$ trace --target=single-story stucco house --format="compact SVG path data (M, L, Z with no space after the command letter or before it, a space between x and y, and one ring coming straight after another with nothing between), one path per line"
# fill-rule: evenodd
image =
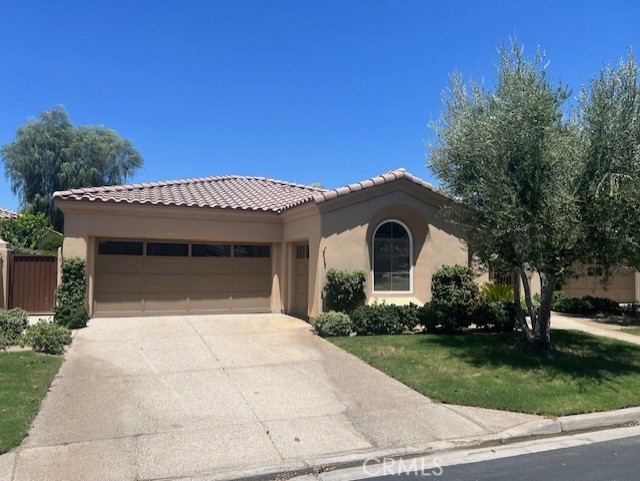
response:
M469 255L459 229L443 218L439 210L449 199L428 183L401 168L342 188L329 190L260 177L225 176L119 186L87 188L58 192L54 196L55 203L65 214L64 258L80 257L87 261L89 307L92 316L110 316L232 312L284 312L314 319L322 310L322 289L328 268L367 272L366 294L369 301L425 303L430 298L431 276L439 267L449 264L469 264Z
M119 316L200 313L252 312L283 312L314 319L322 310L322 290L328 269L362 270L367 273L366 291L368 302L423 303L430 299L432 274L443 265L470 264L469 254L461 230L441 216L441 206L452 201L431 185L401 168L337 189L324 189L261 177L223 176L119 186L84 188L55 193L54 202L65 214L64 258L79 257L87 261L89 311L92 316ZM640 298L640 277L636 271L616 276L608 291L602 291L594 271L569 282L564 291L570 296L598 295L629 303ZM532 289L539 292L539 279L533 275ZM488 272L479 281L494 280Z

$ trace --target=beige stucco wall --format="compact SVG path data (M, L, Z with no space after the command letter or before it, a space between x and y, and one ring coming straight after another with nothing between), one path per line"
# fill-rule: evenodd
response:
M320 205L322 216L322 233L318 262L314 265L317 277L324 280L328 269L363 270L367 275L366 293L369 302L381 301L397 303L413 302L421 304L430 299L432 274L443 265L458 264L468 265L467 248L458 229L443 218L440 209L443 198L409 182L398 185L389 184L334 200ZM410 229L413 242L413 289L411 293L393 294L374 293L372 288L371 241L374 231L381 222L392 219L400 220ZM315 297L320 298L322 283L316 285ZM312 317L320 312L313 310Z
M9 295L9 265L11 252L9 244L0 238L0 308L8 309Z
M602 285L602 277L598 276L588 276L588 266L583 266L576 269L575 276L569 279L563 288L565 295L571 298L579 298L587 295L598 297L609 298L621 303L633 302L639 299L637 280L638 276L636 272L628 269L622 269L614 274L606 286Z
M283 300L284 310L291 313L294 309L295 275L295 246L299 244L308 243L309 247L308 304L308 316L312 318L322 311L322 303L320 295L324 279L317 267L320 260L321 216L317 206L313 204L287 212L282 216L283 222L283 241L286 250L285 261L281 271L286 272L287 286Z

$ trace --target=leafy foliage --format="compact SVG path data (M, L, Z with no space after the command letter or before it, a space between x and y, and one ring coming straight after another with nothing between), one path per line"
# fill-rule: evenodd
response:
M564 295L555 297L552 307L553 310L558 312L585 315L605 314L608 315L622 315L623 311L619 303L613 300L606 298L602 298L590 296L586 296L579 298L566 298Z
M401 307L390 304L374 304L359 307L353 312L352 317L354 331L359 335L401 334L405 329L405 323L403 317Z
M461 329L471 324L471 317L476 305L480 300L478 287L474 280L476 276L471 268L459 265L445 266L434 273L432 277L432 297L431 306L446 317L444 329L449 330Z
M17 252L38 252L55 255L57 248L62 245L63 237L59 234L52 230L51 226L43 213L34 214L27 211L15 219L0 221L0 237L11 245L12 249Z
M574 264L592 258L602 265L640 266L640 197L640 164L637 157L640 140L640 90L637 65L631 55L616 68L607 68L582 92L580 104L572 117L566 104L569 94L567 88L548 80L545 56L538 51L530 58L525 56L523 47L512 42L500 47L495 86L489 89L482 83L466 82L460 74L453 75L450 92L444 96L445 109L439 122L434 124L436 140L430 147L430 166L447 192L458 200L449 207L448 214L467 231L471 251L485 264L514 271L514 296L518 322L528 342L544 349L552 349L549 328L551 300L556 286L568 277ZM537 271L541 284L541 299L539 308L534 305L526 271ZM519 278L523 281L526 310L521 309L521 292ZM525 314L531 318L531 327L527 322Z
M329 269L326 275L326 283L323 288L324 300L326 309L350 314L359 306L363 305L366 299L365 289L366 276L364 272L360 271L349 272L333 269Z
M64 346L71 342L71 331L66 327L41 319L37 324L29 326L26 330L23 337L23 342L31 346L34 351L50 354L62 354L64 351Z
M483 299L487 301L497 302L508 301L513 302L514 299L513 288L511 285L491 283L485 283L480 286L480 294Z
M17 129L16 140L3 146L0 150L5 166L5 174L10 179L13 192L19 195L23 205L31 205L35 213L44 213L46 217L58 231L62 231L63 218L52 202L52 195L55 191L83 187L120 184L132 176L142 164L143 159L130 141L119 137L115 131L99 126L95 127L89 126L74 127L63 107L58 106L40 113L39 119L30 119L26 124Z
M27 312L19 308L15 308L8 310L0 309L0 335L10 344L17 344L28 325L28 316Z
M640 197L637 193L640 189L640 98L639 69L631 50L627 59L620 61L617 67L607 66L580 93L580 125L584 148L584 163L579 182L585 249L591 261L605 266L605 275L609 275L612 266L640 267L640 250L638 239L640 228Z
M319 314L315 319L313 325L315 332L322 337L348 336L353 330L353 326L351 320L348 315L342 312L331 311Z
M73 329L85 327L89 317L86 305L86 264L84 260L77 258L65 260L62 265L62 281L56 292L57 296L57 304L54 309L54 321L58 324Z
M473 322L477 327L502 332L508 332L513 331L516 327L516 318L513 300L506 300L493 301L490 300L479 303L476 307L473 314Z

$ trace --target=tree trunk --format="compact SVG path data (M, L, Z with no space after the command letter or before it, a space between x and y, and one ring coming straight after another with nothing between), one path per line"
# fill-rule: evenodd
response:
M540 350L547 351L553 351L553 348L550 337L550 315L552 298L556 285L556 277L545 273L539 273L541 284L541 303L539 309L534 308L529 282L527 278L525 269L514 269L513 276L514 301L517 320L524 334L524 341L527 346ZM521 304L521 282L524 289L524 298L527 309L526 314L523 310ZM530 318L531 322L531 328L526 319L527 314Z
M556 280L555 276L540 272L541 288L541 303L538 316L538 327L534 341L536 346L541 349L548 351L553 351L553 346L550 337L550 316L552 300L556 285Z

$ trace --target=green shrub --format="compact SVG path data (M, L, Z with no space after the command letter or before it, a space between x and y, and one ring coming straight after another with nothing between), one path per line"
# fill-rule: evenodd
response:
M444 330L450 330L451 327L448 321L448 317L446 315L438 306L431 303L427 303L419 310L420 323L426 331L431 333L440 328Z
M585 296L584 299L588 300L594 307L595 312L598 313L616 315L622 315L622 310L619 303L613 300L608 298L604 298L589 296Z
M404 330L407 331L411 331L415 329L421 322L421 313L420 315L421 308L413 303L406 305L399 305L395 307L398 312L399 318Z
M352 318L354 330L358 335L371 335L400 334L406 329L402 318L401 311L398 306L385 304L372 304L374 305L360 306L352 313Z
M581 298L568 298L559 296L552 304L552 309L558 312L585 315L605 314L612 315L621 315L624 311L617 302L607 298L602 298L590 296L585 296Z
M0 351L3 351L7 349L11 344L7 338L1 333L0 334Z
M86 305L86 277L85 268L86 264L83 259L76 259L65 260L62 266L62 281L56 292L57 296L57 304L54 309L54 319L57 324L73 329L85 327L89 317Z
M494 302L509 301L513 302L514 298L514 294L512 286L506 284L484 283L480 288L480 294L483 299L489 302Z
M516 327L515 309L513 301L503 300L501 301L492 301L479 303L476 308L473 315L474 323L477 327L496 331L505 332L513 331Z
M315 319L313 325L315 332L322 337L331 337L346 336L350 335L353 330L352 322L348 315L342 312L330 311L318 315Z
M567 298L562 290L557 290L553 292L552 296L551 309L555 311L557 311L562 302Z
M442 327L446 330L458 330L469 326L472 321L472 315L476 305L480 302L479 289L474 280L476 276L471 268L455 264L454 266L444 266L432 275L432 297L431 304L447 317Z
M326 283L323 290L325 306L326 310L344 312L348 314L352 313L358 306L364 305L366 299L365 288L366 276L364 272L360 271L348 272L334 269L330 269L326 275Z
M26 330L23 336L23 343L31 346L34 351L51 354L60 354L64 352L64 346L71 342L71 331L67 328L52 322L48 322L41 319L37 324L29 326Z
M0 309L0 334L5 338L8 343L13 344L17 343L28 325L28 314L23 309L18 308L8 310Z

